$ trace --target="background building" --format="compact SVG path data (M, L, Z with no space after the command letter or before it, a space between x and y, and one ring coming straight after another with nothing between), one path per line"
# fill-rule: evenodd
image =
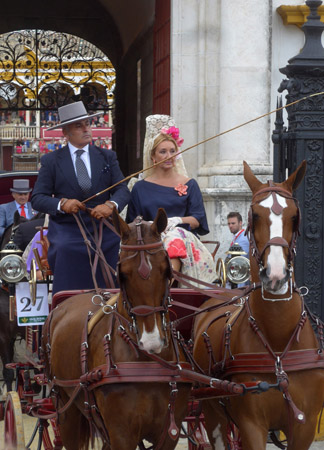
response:
M145 127L145 117L152 113L170 113L175 119L185 140L184 148L209 138L274 109L277 101L277 90L284 76L278 70L287 64L287 60L299 52L303 45L304 35L295 23L300 26L307 17L308 11L302 0L292 0L286 8L279 0L265 0L261 2L250 0L110 0L58 0L54 3L36 0L27 4L21 0L3 5L0 23L0 34L21 30L51 30L58 33L67 33L91 44L107 57L115 71L116 83L114 91L113 128L112 140L125 174L133 173L142 167L142 149ZM242 161L246 159L257 175L272 179L272 145L271 138L275 117L269 116L187 151L184 156L189 173L198 180L204 195L212 237L221 241L220 256L227 249L230 238L226 222L227 212L239 209L245 221L250 196L242 174Z

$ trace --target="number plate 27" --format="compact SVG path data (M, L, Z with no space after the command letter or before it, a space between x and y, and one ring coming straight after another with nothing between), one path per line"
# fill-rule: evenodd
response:
M22 282L16 284L16 296L17 318L17 322L19 326L38 325L42 325L45 321L49 313L48 300L48 288L46 284L36 284L36 300L35 305L32 305L30 294L29 284L26 282Z

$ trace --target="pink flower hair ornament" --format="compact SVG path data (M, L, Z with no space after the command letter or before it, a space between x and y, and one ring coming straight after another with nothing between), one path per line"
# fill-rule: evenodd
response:
M177 128L173 126L172 126L168 128L165 127L160 130L160 133L163 134L167 134L171 136L176 142L178 147L182 147L181 146L184 141L183 139L179 137L179 128Z

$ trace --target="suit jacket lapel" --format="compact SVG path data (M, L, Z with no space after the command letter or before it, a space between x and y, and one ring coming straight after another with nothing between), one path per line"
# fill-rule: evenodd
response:
M6 219L7 221L7 225L5 226L9 226L11 224L12 224L15 212L17 211L17 209L15 201L8 203L7 211L7 215ZM19 213L20 215L20 212Z
M33 210L31 206L31 204L29 201L27 204L28 214L28 218L29 220L33 218Z
M92 190L95 194L97 191L97 187L102 175L102 171L104 166L104 155L94 146L89 146L89 151L91 168L91 172Z
M75 191L79 196L81 192L81 189L78 183L71 156L70 151L68 146L66 146L56 152L58 152L57 160L59 169L65 177L65 181L70 184L70 185Z

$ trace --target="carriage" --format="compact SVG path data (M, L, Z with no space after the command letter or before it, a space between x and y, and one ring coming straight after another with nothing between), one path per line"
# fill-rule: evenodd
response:
M315 321L319 329L319 342L315 338L307 316L312 317L304 308L299 316L303 293L295 289L292 276L292 259L298 227L297 209L291 193L303 176L304 166L284 186L267 188L256 183L247 168L247 177L258 200L251 214L249 226L258 260L264 270L263 281L271 298L269 303L279 310L284 303L286 310L292 297L298 311L288 331L288 342L273 343L271 334L262 335L263 323L254 323L249 313L252 330L260 340L246 362L243 351L232 352L240 339L233 344L232 328L236 330L247 308L251 308L248 298L264 288L257 282L245 290L230 290L215 286L188 289L170 288L172 272L159 237L166 224L166 216L161 209L152 225L140 220L129 226L115 213L114 224L121 236L121 250L119 264L119 289L96 292L60 292L52 299L52 312L41 333L39 326L25 327L31 332L26 344L32 354L27 363L15 363L10 365L16 372L16 390L8 394L4 413L5 423L5 438L8 448L26 448L22 432L22 412L36 417L40 443L47 449L62 448L61 435L67 448L80 448L98 434L107 449L129 450L137 446L144 450L143 437L154 444L154 450L174 448L180 433L181 424L187 422L188 449L217 448L216 439L226 439L230 449L263 449L265 439L264 428L255 445L248 440L244 422L238 413L244 397L245 413L254 407L258 411L266 405L273 391L280 408L288 406L288 423L277 423L275 429L284 429L290 449L306 449L315 434L307 428L308 437L302 447L297 447L292 438L303 429L300 424L310 417L311 429L323 403L324 379L322 323ZM288 230L283 237L275 236L262 241L256 231L261 214L259 203L268 198L273 199L278 217L286 209L284 220ZM301 378L306 373L313 381L312 409L296 394L294 377ZM267 267L267 259L273 248L284 255L283 260L289 264L282 277L277 274L275 282L271 278L271 269ZM207 429L212 447L208 444L199 400L203 400ZM227 418L218 410L220 397L226 404ZM70 327L74 332L67 342L64 332ZM287 299L282 288L286 282L291 298ZM152 279L152 286L147 290L147 278ZM307 356L299 362L298 351ZM264 356L263 347L269 350L270 357ZM51 439L48 424L53 427L54 433ZM282 197L287 204L278 209ZM271 416L267 430L273 428ZM237 428L237 423L242 434L242 443ZM251 256L252 270L256 264ZM257 365L258 354L262 361Z

